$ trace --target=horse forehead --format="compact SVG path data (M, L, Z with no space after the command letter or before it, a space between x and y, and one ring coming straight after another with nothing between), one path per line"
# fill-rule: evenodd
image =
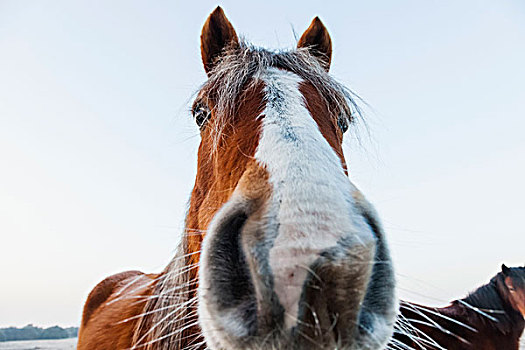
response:
M512 287L525 293L525 277L521 274L515 273L505 277L505 284Z
M300 108L304 107L307 112L305 116L314 120L316 127L338 157L346 170L346 162L342 148L342 134L336 124L333 111L332 111L327 99L310 81L302 79L294 73L289 71L275 68L270 70L270 77L265 79L266 86L272 85L273 89L267 89L266 93L276 96L293 96L295 94L301 98L294 99L296 104L301 104ZM282 105L290 106L287 101L283 101ZM288 111L298 111L293 106ZM281 89L285 91L274 91Z
M272 99L272 105L283 112L297 111L291 104L300 104L300 107L307 107L309 117L314 119L320 130L327 139L337 137L334 128L334 118L326 97L309 81L302 78L298 75L289 70L273 67L269 67L265 72L255 79L258 83L256 86L261 89L264 95L262 101L265 108L267 107L268 99ZM329 128L333 131L330 134L326 132ZM293 101L288 100L291 96ZM300 99L294 98L294 95Z
M280 123L288 124L293 128L298 120L296 115L301 114L304 118L314 120L314 124L309 123L305 124L318 130L338 157L346 173L346 162L342 148L342 135L337 127L330 107L320 91L310 82L288 70L270 67L263 72L251 78L239 99L235 125L239 126L238 130L256 129L265 124L262 120L266 118L265 114L269 111L268 106L275 113L280 115ZM246 135L252 135L249 131ZM257 131L259 135L262 130ZM260 143L260 139L255 142Z

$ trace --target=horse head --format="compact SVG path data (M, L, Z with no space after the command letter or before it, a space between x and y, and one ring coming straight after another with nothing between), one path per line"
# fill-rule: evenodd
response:
M201 55L208 79L197 95L192 112L202 134L198 154L198 170L186 222L185 253L188 266L199 266L194 275L197 284L198 324L209 349L382 349L391 335L397 308L394 277L389 253L376 212L348 177L342 146L343 134L352 124L353 102L348 91L328 74L331 60L332 44L327 29L317 17L300 38L296 50L276 52L253 47L241 41L219 6L208 18L201 32Z
M503 281L505 293L509 301L513 308L521 313L525 319L525 267L513 267L509 268L504 264L502 264L502 269L501 273L503 277Z

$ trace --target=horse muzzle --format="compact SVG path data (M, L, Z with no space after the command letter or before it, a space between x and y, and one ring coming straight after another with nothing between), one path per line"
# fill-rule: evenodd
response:
M348 212L343 221L340 211L335 214L325 205L318 208L313 204L292 206L298 202L270 196L251 198L236 190L231 198L215 216L210 225L203 246L199 276L199 320L208 348L215 349L380 349L389 341L397 309L394 289L395 284L390 258L381 229L370 206L356 190L352 198L344 203Z

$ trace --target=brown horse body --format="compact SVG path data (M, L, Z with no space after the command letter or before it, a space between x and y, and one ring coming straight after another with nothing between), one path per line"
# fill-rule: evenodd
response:
M393 271L383 232L372 208L348 178L341 138L351 122L351 96L345 89L328 75L332 50L330 36L319 19L315 18L299 41L297 51L275 52L251 47L239 41L233 27L218 7L205 22L201 37L201 54L208 79L193 105L192 112L201 132L196 179L186 219L186 229L175 257L162 273L154 276L132 271L115 275L103 281L91 292L85 305L78 343L78 350L148 349L152 350L185 349L364 349L375 350L383 348L391 335L396 311Z
M424 306L407 302L401 304L399 319L389 349L418 349L483 350L518 350L525 325L524 317L525 313L525 268L507 268L503 266L502 272L498 273L489 283L479 288L464 299L454 301L449 306L441 308Z

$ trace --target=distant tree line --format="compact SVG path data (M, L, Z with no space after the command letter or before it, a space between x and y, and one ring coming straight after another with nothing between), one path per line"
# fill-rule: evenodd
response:
M51 339L61 339L68 338L77 337L78 333L78 327L63 328L56 326L45 328L36 327L30 324L22 328L8 327L10 328L0 328L0 342L5 341L28 340Z

